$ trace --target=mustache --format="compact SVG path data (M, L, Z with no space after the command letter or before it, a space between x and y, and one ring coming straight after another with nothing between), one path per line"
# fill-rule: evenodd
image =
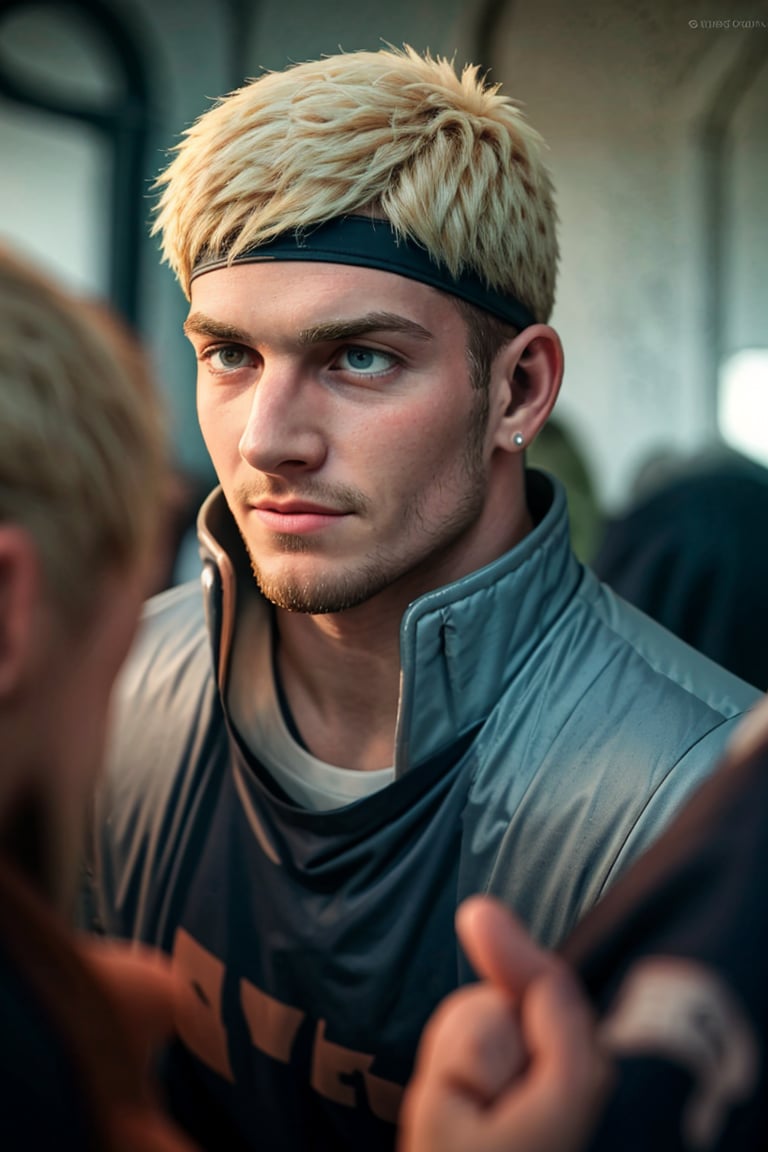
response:
M264 477L239 484L234 490L234 496L238 502L249 504L266 499L285 500L290 499L318 504L338 512L365 514L370 510L372 502L363 492L351 485L333 484L318 480L308 480L300 485L291 484L284 481Z

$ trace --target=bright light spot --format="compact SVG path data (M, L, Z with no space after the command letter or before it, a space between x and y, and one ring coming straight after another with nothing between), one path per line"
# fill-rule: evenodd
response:
M729 446L764 465L768 465L768 348L742 349L728 358L723 364L720 371L718 405L718 422L721 434Z

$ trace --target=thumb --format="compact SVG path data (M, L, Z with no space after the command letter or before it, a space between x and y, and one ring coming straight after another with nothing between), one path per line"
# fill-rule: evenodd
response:
M456 912L456 928L461 944L478 976L489 981L516 999L533 979L559 966L556 958L536 944L522 924L507 907L494 898L486 896L473 896L464 901Z

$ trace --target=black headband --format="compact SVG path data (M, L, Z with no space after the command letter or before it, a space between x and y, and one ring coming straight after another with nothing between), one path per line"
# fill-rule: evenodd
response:
M278 261L312 261L363 266L390 272L419 281L456 296L494 315L519 329L535 324L535 318L526 307L513 297L499 293L485 285L479 276L469 273L455 278L445 269L434 263L425 248L411 240L398 236L387 222L366 216L351 215L335 218L308 231L291 231L239 254L232 261L225 256L202 257L193 270L191 279L210 271L233 264Z

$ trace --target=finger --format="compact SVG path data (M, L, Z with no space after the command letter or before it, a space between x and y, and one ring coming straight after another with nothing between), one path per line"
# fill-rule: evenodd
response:
M478 975L505 989L514 997L518 997L532 979L557 963L553 956L537 945L523 925L508 908L495 899L487 896L474 896L464 901L457 910L456 919L457 933L469 960Z
M414 1077L406 1092L401 1117L401 1152L508 1152L513 1147L529 1152L576 1152L581 1149L609 1085L609 1064L598 1043L592 1011L574 977L562 962L554 959L545 971L530 982L521 1003L521 1023L529 1057L520 1076L511 1075L524 1056L517 1016L505 991L488 984L469 986L447 998L425 1031ZM508 1047L512 1033L516 1049Z
M563 1084L576 1095L594 1083L601 1083L610 1064L599 1040L595 1014L585 992L571 970L561 961L555 961L552 966L532 983L521 1009L523 1028L528 1040L528 1050L532 1062L546 1071L550 1080L559 1085Z
M477 984L460 989L447 998L438 1008L424 1031L417 1060L417 1072L440 1084L444 1084L484 1106L491 1102L520 1071L525 1064L525 1050L520 1034L517 1012L506 993L490 984Z
M560 1152L576 1152L583 1147L612 1082L612 1066L598 1039L596 1026L590 1005L575 979L564 964L557 964L531 982L522 1007L522 1023L530 1058L523 1091L512 1089L493 1112L492 1125L494 1132L514 1134L516 1145L530 1152L549 1152L554 1147Z
M489 984L476 984L457 990L439 1006L425 1029L419 1049L414 1075L406 1091L400 1115L400 1152L480 1152L479 1138L485 1109L519 1072L524 1061L523 1046L519 1036L516 1013L507 994Z

